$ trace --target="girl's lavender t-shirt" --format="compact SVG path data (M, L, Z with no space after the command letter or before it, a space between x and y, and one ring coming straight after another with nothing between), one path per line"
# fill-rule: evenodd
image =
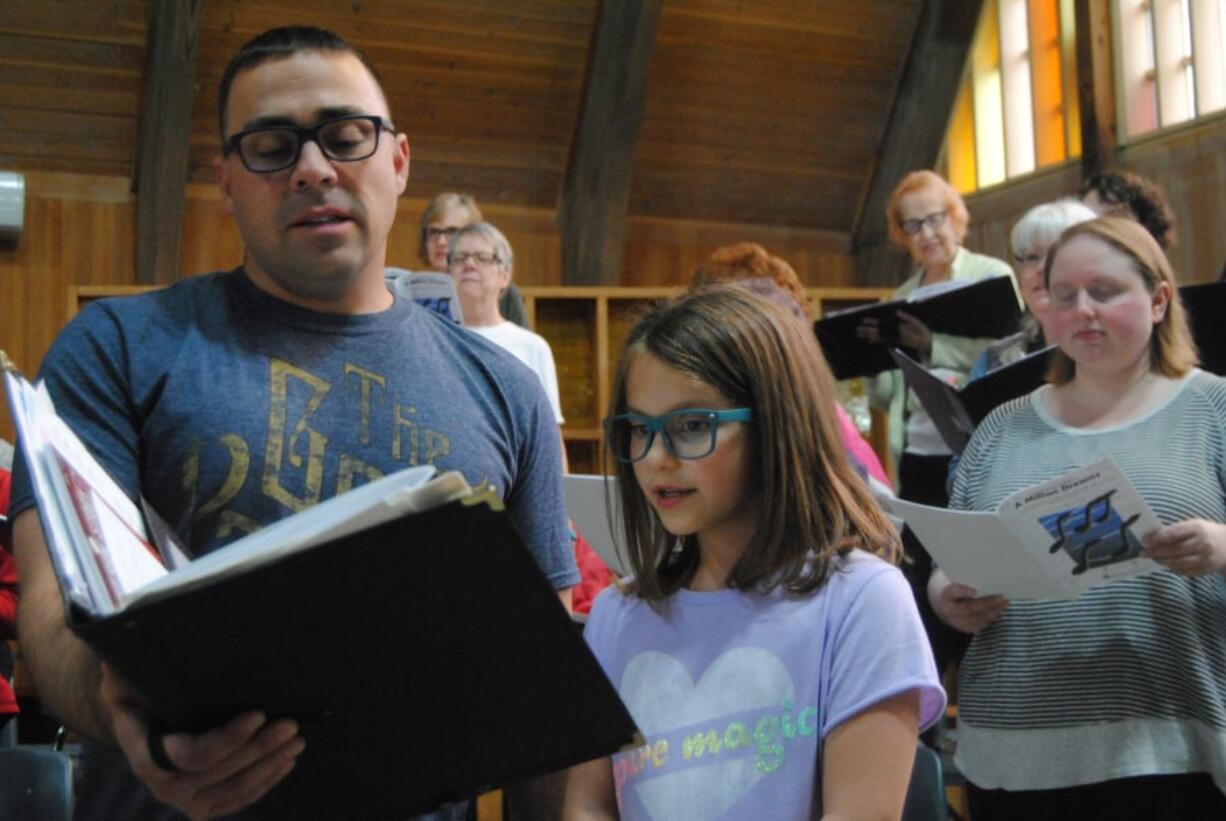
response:
M777 590L768 595L732 590L708 592L678 591L657 612L641 600L610 587L596 599L585 632L588 643L647 739L647 745L612 757L621 818L678 821L689 819L808 819L820 815L819 742L840 723L888 697L913 689L920 693L920 728L936 722L946 701L909 586L895 567L857 550L837 562L827 582L813 594L797 597Z

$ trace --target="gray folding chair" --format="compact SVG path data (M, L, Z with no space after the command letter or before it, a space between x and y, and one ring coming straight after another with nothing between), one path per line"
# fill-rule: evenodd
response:
M944 787L944 781L941 762L937 752L920 743L917 747L916 756L902 814L902 821L945 821L949 818Z
M10 821L71 821L73 813L73 778L72 761L68 754L59 750L40 746L23 745L0 750L0 818Z

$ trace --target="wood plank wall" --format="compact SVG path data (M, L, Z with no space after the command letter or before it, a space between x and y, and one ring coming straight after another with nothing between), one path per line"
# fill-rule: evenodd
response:
M69 284L135 284L135 203L129 178L27 170L25 232L17 245L0 247L0 346L29 375L33 374L65 318ZM809 230L654 218L631 218L628 222L621 285L636 286L682 284L696 264L719 245L748 240L759 242L794 265L803 281L810 285L854 285L854 275L846 235ZM181 254L181 276L238 265L243 256L240 237L211 184L197 183L188 186ZM483 207L485 217L505 230L516 254L516 282L527 285L563 285L559 236L552 209L490 204ZM389 245L389 265L418 267L416 229L425 199L406 197L400 202L398 223ZM12 440L13 432L6 403L0 401L0 437Z
M1139 174L1158 183L1164 189L1176 217L1178 241L1168 255L1182 283L1217 280L1226 259L1226 231L1222 230L1226 216L1226 115L1220 115L1129 144L1120 148L1116 165ZM968 248L1005 259L1009 258L1008 237L1013 224L1032 206L1078 192L1081 174L1076 160L1005 185L967 196L966 201L971 214L971 225L966 242Z

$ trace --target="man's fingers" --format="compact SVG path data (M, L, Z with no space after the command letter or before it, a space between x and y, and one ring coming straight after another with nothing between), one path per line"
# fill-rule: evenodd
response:
M298 725L290 720L280 720L270 724L256 723L253 732L248 732L255 720L264 721L263 714L254 713L241 716L220 729L198 736L179 734L165 737L164 744L171 759L180 769L199 772L205 777L200 786L207 787L221 783L263 759L271 756L284 746L298 737ZM202 762L208 760L207 766L190 766L187 762Z
M197 772L207 770L223 762L250 740L266 724L266 717L261 713L252 711L240 715L218 728L196 735L181 733L167 734L163 740L163 746L169 758L183 772Z
M288 775L294 769L296 758L282 759L279 768L254 789L243 795L228 795L223 802L210 808L209 817L226 816L244 809L259 800Z
M232 774L226 779L200 790L197 797L203 803L210 806L212 814L223 815L236 811L258 800L292 771L298 756L305 747L305 741L295 733L286 741L244 768Z

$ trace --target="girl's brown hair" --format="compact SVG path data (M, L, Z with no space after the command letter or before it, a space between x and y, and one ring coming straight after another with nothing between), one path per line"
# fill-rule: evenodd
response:
M833 557L859 547L896 564L902 550L896 533L846 459L832 409L833 379L810 330L773 303L741 288L723 287L689 293L648 313L631 330L616 373L610 415L627 413L626 374L637 358L648 353L671 367L718 390L734 405L752 408L753 418L748 424L750 473L743 484L755 496L756 521L753 539L731 572L729 586L766 592L781 584L790 593L810 593L828 577ZM688 583L699 565L698 542L693 535L677 538L667 532L637 484L632 464L615 462L629 565L635 575L628 589L647 601L660 601Z
M1109 216L1077 224L1065 230L1049 250L1045 261L1044 276L1045 286L1050 287L1053 262L1061 249L1076 237L1085 236L1099 240L1128 258L1150 294L1154 293L1161 281L1167 283L1171 295L1163 319L1154 326L1150 341L1150 368L1152 372L1173 378L1181 377L1199 363L1198 353L1178 291L1176 276L1165 254L1153 236L1140 224L1128 218ZM1047 377L1050 382L1060 385L1070 382L1075 374L1076 364L1058 347L1053 354Z

